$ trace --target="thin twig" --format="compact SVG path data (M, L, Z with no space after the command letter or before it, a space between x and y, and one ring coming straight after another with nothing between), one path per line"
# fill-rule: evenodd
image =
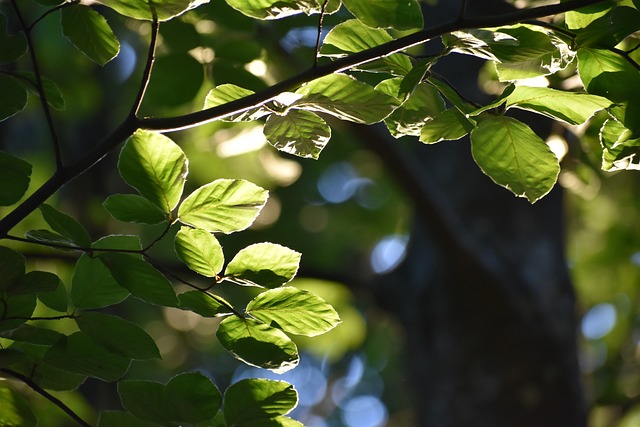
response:
M87 427L92 427L92 425L84 420L70 408L59 399L49 393L28 377L10 369L4 368L0 368L0 372L3 372L21 381L33 390L57 406L79 424L79 425Z
M618 49L614 47L615 48L609 48L610 51L615 53L621 56L628 62L637 69L640 70L640 64L633 59L627 51L625 51Z
M56 166L56 170L60 170L63 166L60 143L45 92L40 70L31 35L30 29L27 25L18 7L16 0L10 0L17 18L25 36L32 65L35 77L35 84L46 120L53 145L55 156Z
M65 2L50 9L45 12L30 25L29 24L28 31L32 31L36 24L37 24L47 16L52 13L56 11L72 5L80 3L80 0L69 0Z
M143 72L142 78L138 93L135 100L130 114L135 117L138 113L143 101L147 88L149 84L153 67L155 60L155 55L157 43L157 38L159 30L159 23L156 14L155 9L153 9L153 17L150 42L144 71Z
M316 41L315 46L314 67L317 66L319 59L319 54L322 30L324 18L326 6L328 4L328 0L324 0L324 1L321 7L320 15L318 21L318 25Z

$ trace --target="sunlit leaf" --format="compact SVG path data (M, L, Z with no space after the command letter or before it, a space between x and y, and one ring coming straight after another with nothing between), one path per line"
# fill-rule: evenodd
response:
M121 14L132 18L139 19L152 20L155 16L160 21L166 21L189 10L209 2L209 0L138 0L134 1L128 0L94 0L99 3L103 4L115 10Z
M527 125L510 117L489 115L481 120L476 128L471 132L472 152L474 159L483 171L496 183L512 191L516 196L525 197L532 203L538 200L548 193L555 184L560 170L557 158L543 140L538 137Z
M182 194L188 171L188 160L180 147L167 137L161 134L142 130L138 130L127 142L120 153L118 167L121 175L126 182L137 190L144 197L167 213L171 212L177 205Z
M283 416L276 416L278 417L268 418L254 419L249 421L241 422L234 425L236 427L305 427L302 423L291 418Z
M343 0L344 6L361 21L368 26L375 28L392 28L401 30L422 29L424 24L420 5L417 0L394 1L384 0Z
M182 202L179 208L179 220L183 223L212 232L230 233L243 230L252 224L268 198L268 191L250 182L243 180L219 179L197 189Z
M23 110L27 103L27 93L20 83L18 79L8 75L0 74L0 92L2 95L2 103L0 103L0 122L10 117Z
M268 288L275 288L288 282L294 278L298 269L301 257L300 253L283 246L271 243L257 243L249 246L238 252L234 258L230 261L225 270L225 276L233 277L237 281L241 281L252 285L256 285Z
M322 118L313 112L301 110L290 110L284 115L273 114L268 117L264 127L264 134L270 144L281 151L301 157L312 158L317 159L322 150L328 142L331 136L331 129Z
M42 204L39 208L44 219L53 231L68 239L76 245L80 247L89 247L91 244L91 239L85 228L76 220L72 217L59 211L53 207L47 204Z
M268 324L275 322L279 328L288 333L297 335L314 336L322 334L334 328L340 323L340 319L333 307L316 295L308 291L292 287L282 287L284 288L273 289L262 293L257 296L247 305L246 310L251 316Z
M130 194L115 194L107 198L103 203L104 208L108 211L111 216L116 219L125 222L149 224L151 225L160 223L166 220L166 216L164 212L154 204L147 199L141 196Z
M205 100L204 109L211 108L226 104L232 101L244 98L255 93L256 92L231 84L222 84L209 91ZM235 115L225 117L223 121L235 122L256 120L270 113L270 111L263 107L257 107Z
M0 187L0 206L8 206L16 203L23 197L29 186L32 169L32 165L21 159L0 151L0 181L2 184Z
M90 8L82 5L72 5L61 10L61 22L63 33L68 40L85 55L94 62L102 66L109 62L118 54L120 47L118 40L114 34L106 20L102 15Z
M287 414L298 405L298 395L293 385L286 382L266 379L251 378L238 381L227 389L224 396L224 414L226 422L230 425L245 425L242 423L258 423L264 419L268 419Z
M460 139L469 133L474 127L473 123L463 114L457 108L451 108L437 115L423 126L421 130L419 140L424 143L431 144L445 140L447 141Z
M221 343L233 356L249 365L267 369L277 373L283 373L297 366L299 359L297 347L285 333L268 325L249 318L241 318L237 316L231 316L224 319L220 324L216 335Z
M224 256L221 245L218 241L210 232L200 229L194 229L187 227L182 227L176 235L174 243L174 248L178 258L188 266L191 270L200 274L206 277L215 277L222 270L224 263Z
M5 380L0 385L0 425L5 426L36 427L38 423L38 420L33 412L29 403L22 395L11 389Z
M576 43L582 47L595 47L612 48L631 34L640 30L640 13L637 9L630 7L619 6L614 8L605 15L598 18L589 23L586 27L577 32Z
M278 19L297 14L304 13L308 15L322 12L324 0L230 0L225 0L230 6L248 16L259 19ZM324 8L324 12L328 14L335 12L340 6L340 0L329 0Z
M606 171L631 170L640 170L640 138L633 138L633 133L618 121L614 119L607 119L603 125L600 134L600 141L603 147L602 162L602 169Z
M180 309L192 311L204 317L219 317L232 314L231 305L219 296L213 297L209 294L199 291L193 290L178 295Z

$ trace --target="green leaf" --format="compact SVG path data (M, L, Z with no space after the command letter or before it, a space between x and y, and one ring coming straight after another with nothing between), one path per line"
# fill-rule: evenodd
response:
M29 372L35 382L43 388L48 390L65 391L69 391L76 390L79 386L83 384L88 375L76 374L51 366L45 362L34 366L34 370Z
M33 314L37 303L35 294L15 295L0 294L0 331L4 331L13 329L25 323Z
M46 363L61 370L69 372L88 376L106 381L115 381L122 377L127 371L131 360L107 351L102 347L96 344L83 332L77 332L69 336L61 339L48 350L45 356Z
M58 281L58 286L54 291L50 292L39 292L36 297L45 305L50 308L56 311L62 312L66 312L68 307L69 299L65 285L62 281Z
M595 4L589 6L580 8L576 10L566 12L565 19L568 29L575 30L587 27L592 22L605 15L611 8L613 2L603 2Z
M91 239L85 228L76 220L70 216L59 211L53 207L47 204L42 204L39 208L44 219L54 232L59 234L74 244L80 247L89 247L91 244Z
M576 44L582 47L595 47L612 48L627 37L640 29L640 13L636 8L619 6L612 9L605 15L598 18L589 23L586 27L578 31L576 39Z
M598 111L610 106L612 102L607 99L599 96L582 93L570 92L542 87L535 87L517 86L514 90L506 99L506 107L509 108L513 107L536 112L552 118L576 125L584 123L586 121Z
M0 92L2 95L2 101L0 104L0 122L10 117L23 110L27 103L27 93L20 83L18 79L8 75L0 74Z
M221 245L218 241L210 232L200 229L194 229L187 227L182 227L176 235L174 243L174 248L178 258L188 266L193 271L206 277L215 277L222 270L224 263L224 256Z
M309 336L317 336L329 331L340 323L340 319L333 307L316 295L308 291L290 287L284 287L263 292L250 301L246 308L246 312L256 319L268 324L274 323L286 333Z
M457 108L451 108L437 115L423 126L421 130L419 140L424 143L431 144L446 140L456 140L465 136L474 129L474 124L463 114Z
M138 130L125 144L120 154L118 166L122 178L139 192L142 196L150 201L166 213L170 213L177 205L181 197L188 172L188 160L180 147L167 137L161 134L142 130Z
M186 198L180 205L178 215L182 223L211 232L217 232L230 233L243 230L251 225L268 199L268 191L246 180L219 179L197 189Z
M60 284L60 278L53 273L41 271L32 271L24 275L7 287L6 292L14 295L52 292L56 290Z
M143 421L127 412L117 411L100 411L98 418L98 427L160 427L161 423L154 423Z
M204 71L203 64L186 52L172 52L157 57L145 96L143 106L149 106L154 112L159 108L170 109L187 104L193 104L202 87L204 80Z
M0 368L5 368L23 361L24 357L23 352L10 348L0 348Z
M282 381L252 378L238 381L227 389L224 396L224 414L227 424L234 426L249 422L258 422L264 419L268 419L287 414L298 405L298 394L292 384Z
M290 110L284 115L273 114L268 117L263 130L265 136L270 144L281 151L301 157L317 159L322 150L328 142L331 136L331 129L322 118L313 112L300 110Z
M297 366L299 359L297 347L283 331L249 318L241 318L237 316L230 316L221 321L216 335L220 342L233 356L249 365L267 369L277 373L283 373Z
M49 230L43 229L38 230L30 230L25 233L26 238L33 241L40 242L57 245L61 245L67 247L67 249L64 249L60 247L56 248L62 250L77 250L77 248L73 241L70 239L62 236Z
M103 66L110 61L119 53L120 47L118 40L106 20L102 15L90 8L82 5L72 5L61 10L61 22L63 34L73 45L91 60L99 65Z
M400 1L378 0L342 0L348 10L367 26L375 28L392 28L400 30L422 29L424 23L420 5L417 0Z
M4 380L0 385L0 425L5 426L36 427L38 423L37 419L27 400L21 395L11 389Z
M101 308L116 304L127 298L130 294L128 290L118 284L107 267L97 258L93 258L84 253L77 262L74 274L72 280L72 286L70 296L75 307L88 309L91 308Z
M633 133L618 121L614 119L607 119L603 125L600 134L600 139L603 149L602 169L606 171L633 170L640 170L640 138L633 138Z
M41 80L46 98L49 105L58 110L62 110L65 106L65 101L58 85L46 77L41 75ZM27 91L32 94L39 97L41 95L37 90L35 73L22 71L14 74L19 78L18 80Z
M1 333L2 337L16 341L39 345L53 345L64 335L59 332L49 329L41 328L26 324L7 332Z
M226 0L227 4L233 8L250 17L263 20L278 19L297 14L304 13L308 15L321 12L324 0L230 0ZM340 0L329 0L324 10L325 13L330 14L338 10L340 6Z
M4 291L13 283L18 280L24 275L26 270L25 263L26 262L24 256L18 252L3 246L0 246L0 291Z
M160 353L153 339L143 330L136 324L119 317L95 312L85 312L75 320L81 331L85 333L93 342L103 347L113 353L128 358L141 360L143 359L160 358Z
M165 213L154 204L147 199L141 196L129 194L116 194L108 197L103 203L103 206L114 219L125 222L149 224L150 225L158 224L167 220Z
M358 52L391 42L393 38L388 32L382 29L376 29L368 27L359 20L355 19L342 22L331 29L324 39L320 52L321 56L336 57L343 57L349 54ZM378 64L367 64L357 68L367 70L373 68L378 71L386 71L396 74L403 75L408 73L413 68L410 60L406 55L400 54L393 54L379 60L386 66L383 68Z
M189 10L209 2L209 0L163 0L159 1L155 0L94 0L111 8L121 14L136 19L153 20L155 16L160 21L167 21Z
M204 292L193 290L178 295L179 305L180 309L192 311L204 317L217 317L226 316L232 314L231 305L219 296L212 297L211 295Z
M234 424L234 427L304 427L304 425L298 421L292 419L288 417L282 416L276 416L278 417L257 419L240 423Z
M14 62L20 58L27 50L27 43L26 38L22 32L12 35L7 33L7 17L2 13L0 13L0 64Z
M118 384L118 391L123 407L137 418L144 421L155 422L165 425L167 421L171 419L171 403L165 394L164 385L158 382L150 381L133 380L131 381L120 381Z
M99 259L107 268L115 280L121 287L125 288L135 297L149 303L164 306L174 307L178 306L178 301L172 286L165 276L152 266L141 258L128 254L108 252L100 254Z
M234 281L238 281L250 285L255 285L268 288L276 288L288 282L294 278L298 270L301 257L300 253L283 246L271 243L257 243L249 246L238 252L234 258L230 261L225 270L225 276L229 277L233 277Z
M217 86L207 94L203 108L206 109L216 107L255 94L255 92L232 84L223 84ZM221 120L229 122L254 121L270 113L270 111L263 107L257 107L234 115L228 116Z
M516 196L525 197L532 203L536 202L550 191L556 182L560 168L557 159L543 140L538 137L527 125L512 118L504 116L486 116L471 133L472 151L474 159L479 166L494 182L512 191Z
M469 104L464 101L453 87L446 82L432 76L426 79L428 83L432 85L455 107L461 112L470 113L475 110L475 107Z
M32 169L32 165L21 159L0 151L0 182L2 182L2 186L0 186L0 206L9 206L18 202L23 197L29 186Z
M399 101L395 98L377 91L367 84L358 81L354 78L343 74L333 74L311 81L295 92L303 96L290 107L304 109L327 113L342 119L358 123L371 124L381 121L385 118L399 105Z

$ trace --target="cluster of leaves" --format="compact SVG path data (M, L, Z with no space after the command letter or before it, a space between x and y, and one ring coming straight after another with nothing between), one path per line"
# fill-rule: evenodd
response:
M56 137L52 135L58 158L56 175L0 222L1 237L80 253L69 290L53 272L26 271L24 255L7 247L0 247L0 334L9 344L0 350L0 372L20 380L50 399L47 390L74 390L88 377L117 383L125 412L101 411L98 425L181 425L205 423L234 426L299 425L285 416L298 401L293 387L278 381L248 380L232 385L222 398L214 383L199 373L182 373L165 383L123 379L132 361L160 357L154 340L137 324L99 310L121 303L130 296L148 304L191 311L202 316L222 318L216 334L224 349L247 364L282 373L296 366L300 355L289 335L317 336L341 322L334 309L317 295L286 285L296 276L301 254L273 243L257 243L241 250L227 262L217 236L242 231L251 225L268 199L267 190L240 179L217 179L182 197L189 169L186 155L174 141L158 132L193 126L219 118L230 123L263 120L265 137L278 150L302 157L317 158L332 135L324 115L361 124L384 123L393 137L413 136L426 144L455 140L470 134L472 155L481 169L498 184L534 203L550 191L556 182L560 168L557 156L525 123L505 114L512 109L525 109L571 125L583 124L601 109L608 114L600 132L604 170L635 168L640 136L638 64L629 45L640 28L639 1L567 2L575 6L596 3L588 8L567 12L564 27L540 22L515 23L495 18L484 25L465 25L465 17L437 32L425 30L419 1L321 0L227 0L228 5L249 17L262 20L283 18L298 13L328 15L345 8L354 16L333 27L318 47L313 69L260 93L229 83L214 87L205 98L203 111L184 116L155 119L136 116L151 74L155 35L139 97L129 117L86 158L73 165L64 165ZM49 108L62 109L65 102L58 87L38 71L30 29L49 14L60 11L63 34L89 59L102 66L118 55L120 43L104 17L95 9L77 1L37 0L50 8L39 20L27 27L15 1L11 1L21 32L9 34L6 17L0 14L0 63L13 65L0 71L0 121L25 109L29 91L40 97L52 129ZM117 221L164 226L162 234L144 247L139 236L111 235L94 240L77 220L42 202L55 192L126 139L117 164L121 177L139 194L115 194L105 200L104 207ZM486 106L471 102L431 68L451 53L469 54L492 62L503 93ZM131 0L100 0L95 2L131 19L152 21L155 32L160 22L171 20L207 1L173 0L154 2ZM179 294L148 251L175 229L175 256L207 284L200 287L181 281L193 289ZM29 190L32 165L10 154L0 152L0 205L17 204ZM569 71L576 68L586 92L527 86L529 79ZM60 314L47 319L73 318L79 330L69 335L29 324L39 303ZM265 289L240 310L213 291L222 281ZM25 400L5 385L0 389L7 397L0 409L25 425L35 425L35 418ZM24 239L8 235L9 230L38 207L49 229L30 230ZM439 36L444 46L443 52L422 59L407 54L413 47ZM13 70L27 51L32 55L34 73ZM369 84L369 73L377 73L376 85Z

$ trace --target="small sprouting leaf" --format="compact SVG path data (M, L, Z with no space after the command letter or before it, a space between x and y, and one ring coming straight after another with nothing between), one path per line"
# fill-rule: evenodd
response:
M118 166L122 178L133 187L144 197L160 208L163 212L168 213L174 209L180 200L188 171L188 161L184 153L178 145L167 137L161 134L142 130L138 130L125 144L120 154Z
M194 229L187 227L182 227L176 235L174 243L174 248L178 258L188 266L193 271L206 277L215 277L222 270L224 263L224 256L221 245L215 237L208 231L201 229Z
M197 189L182 202L179 208L179 219L182 223L206 230L210 232L217 232L230 233L243 230L251 225L268 199L268 191L246 180L219 179Z
M446 140L450 141L459 139L463 137L473 130L474 124L463 114L456 108L451 108L437 115L423 126L421 130L419 140L424 143L431 144Z
M83 5L73 5L62 9L61 13L61 22L63 33L68 40L79 50L95 63L103 66L114 58L119 52L120 46L118 40L104 17L93 9Z
M25 263L26 262L24 256L18 252L3 246L0 246L0 291L3 291L24 275L26 270Z
M45 362L49 365L68 372L84 375L108 381L115 381L120 378L127 372L131 360L120 356L110 352L95 343L83 332L77 332L69 336L62 338L48 350L45 356Z
M603 97L583 93L569 92L543 87L535 87L517 86L513 91L506 99L506 108L513 107L533 111L545 115L554 119L563 121L575 125L583 123L598 111L611 106L611 101Z
M342 119L358 123L371 124L381 121L385 118L399 105L399 101L395 98L377 91L367 84L358 81L354 78L343 74L333 74L311 81L295 92L303 96L290 107L304 109L327 113Z
M0 331L5 331L14 329L23 324L31 317L35 309L37 303L35 294L26 294L24 295L4 295L1 300L0 307L0 319Z
M273 114L268 117L264 127L264 134L270 144L279 150L291 154L302 157L317 159L321 151L328 142L331 136L331 129L323 119L313 112L300 110L289 110L286 115L281 115Z
M38 421L28 401L21 395L10 388L6 381L0 382L0 422L5 426L35 427L38 425Z
M130 194L116 194L108 197L103 203L103 206L114 219L125 222L140 223L152 225L161 223L167 219L165 213L154 204L147 199L141 196Z
M194 290L195 291L188 291L178 295L179 305L180 309L192 311L204 317L220 317L232 314L231 305L219 296L212 297L211 295L203 292Z
M0 103L0 122L12 116L21 111L25 108L28 99L26 90L22 86L19 80L11 76L2 74L0 77L0 93L2 93L2 103Z
M91 239L85 228L76 220L70 216L59 211L53 207L47 204L42 204L39 208L44 219L54 232L59 234L74 244L80 247L89 247L91 244Z
M327 14L333 13L339 9L340 5L340 0L329 0L323 9L323 5L326 0L254 0L250 1L242 0L226 0L231 7L250 17L263 20L278 19L288 16L303 13L308 15L321 12L322 10Z
M237 316L230 316L221 321L216 335L220 342L233 356L249 365L267 369L277 373L283 373L297 366L299 359L298 351L294 342L281 330L249 318L241 318Z
M155 423L147 422L135 417L130 412L116 411L106 411L104 410L99 413L97 426L100 427L160 427L161 423Z
M246 97L255 94L255 92L232 84L223 84L218 86L217 86L207 94L204 105L204 109L211 108L226 104L233 101L245 98ZM238 114L227 116L221 120L231 122L250 121L256 120L270 113L268 109L261 107L257 107Z
M130 18L146 20L152 20L156 18L160 21L167 21L187 11L209 2L209 0L164 0L160 1L144 0L131 1L129 0L94 0L113 9L119 13Z
M340 318L332 306L318 296L308 291L292 287L285 287L266 291L260 294L250 301L246 308L247 313L261 321L268 324L276 323L278 327L287 333L308 336L315 336L325 333L337 326L340 322Z
M21 159L0 151L0 182L2 182L2 186L0 186L0 206L9 206L18 202L23 197L29 186L32 169L32 165Z
M525 197L532 203L536 202L550 191L555 184L560 170L558 160L545 142L541 139L525 124L511 117L489 115L481 120L476 128L471 132L472 152L475 161L480 167L494 182L511 190L516 196Z
M224 414L226 422L230 425L242 425L287 414L298 405L298 395L293 385L283 381L265 379L251 378L238 381L227 389L224 396Z
M342 0L348 10L367 26L375 28L392 28L400 30L422 29L424 24L423 20L423 16L420 5L417 0L399 1L377 0Z
M140 258L130 254L108 252L100 254L99 259L107 268L115 280L121 287L125 288L135 297L149 303L164 306L174 307L178 306L178 301L172 286L165 276L147 262Z
M0 64L13 62L19 59L27 50L27 43L26 38L22 32L13 35L7 34L7 17L2 13L0 13Z
M301 257L300 253L286 247L272 243L257 243L249 246L238 252L234 258L230 261L225 270L225 276L232 277L236 280L251 285L255 285L268 288L276 288L288 282L294 278L298 270Z
M6 292L14 295L46 292L52 292L56 290L60 284L60 280L59 277L52 273L43 271L32 271L24 275L7 287Z
M101 308L116 304L127 298L130 294L128 290L118 284L107 267L97 258L93 258L84 253L77 262L74 274L72 280L71 299L75 307L88 309L91 308Z
M93 312L85 312L75 320L79 328L95 343L103 347L113 353L125 357L135 359L140 359L160 358L160 353L153 339L143 330L136 324L116 316Z

